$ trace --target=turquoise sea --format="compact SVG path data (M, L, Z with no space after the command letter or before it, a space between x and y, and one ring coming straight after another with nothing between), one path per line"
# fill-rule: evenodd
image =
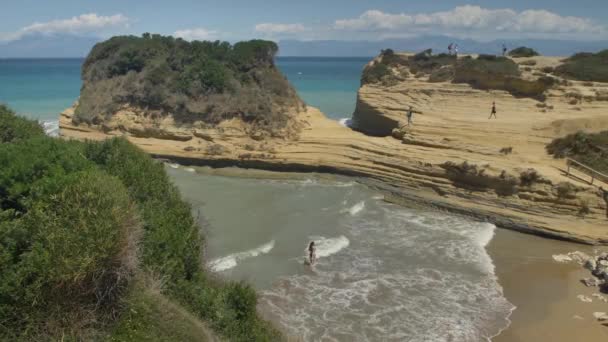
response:
M0 59L0 102L6 103L19 113L44 121L57 120L58 114L73 103L79 95L81 85L80 72L83 59L75 58L73 59ZM297 90L307 104L319 108L330 117L337 119L350 117L354 109L361 72L364 66L371 58L364 57L342 58L316 58L284 57L277 60L277 64Z

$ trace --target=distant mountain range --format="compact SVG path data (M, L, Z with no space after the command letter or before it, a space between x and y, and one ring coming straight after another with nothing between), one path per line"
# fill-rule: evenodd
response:
M351 41L329 40L306 41L290 40L279 41L280 51L280 56L307 56L330 57L365 56L375 56L383 49L390 48L396 51L405 51L416 52L431 48L436 52L447 51L447 46L452 42L459 45L459 51L463 53L483 53L500 54L503 42L510 49L521 46L531 47L545 55L567 56L577 52L595 52L608 48L608 41L584 41L539 39L505 40L497 40L489 42L481 42L469 39L456 39L444 36L427 36L421 37L372 41ZM94 44L103 39L96 37L85 37L69 35L51 36L28 36L18 40L6 43L0 43L0 58L55 58L82 57L86 56Z

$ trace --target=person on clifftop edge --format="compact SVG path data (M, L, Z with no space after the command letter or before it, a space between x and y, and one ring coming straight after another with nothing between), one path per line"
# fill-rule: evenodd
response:
M489 119L493 118L491 117L494 116L497 120L496 112L497 114L495 102L493 102L491 112Z

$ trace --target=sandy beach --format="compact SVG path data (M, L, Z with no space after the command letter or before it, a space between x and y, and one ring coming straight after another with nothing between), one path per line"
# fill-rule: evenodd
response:
M580 251L590 254L595 250L606 251L607 247L593 247L561 241L545 239L534 236L522 234L503 229L498 229L494 238L488 247L488 251L494 262L499 282L503 287L506 298L517 307L511 317L512 324L492 341L499 342L547 341L561 342L582 341L608 341L608 327L604 326L593 317L593 312L608 312L608 303L603 302L592 296L599 289L585 287L579 280L590 276L589 272L575 263L558 263L551 256L576 251ZM582 294L592 299L592 303L586 303L576 297Z

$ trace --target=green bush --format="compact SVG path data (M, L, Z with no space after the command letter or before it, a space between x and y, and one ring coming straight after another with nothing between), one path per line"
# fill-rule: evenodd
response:
M557 158L562 158L569 157L595 169L603 173L608 173L608 131L604 131L597 133L591 133L579 132L560 138L555 139L550 143L546 147L547 152Z
M25 118L17 117L13 111L3 104L0 104L0 144L5 143L14 142L30 138L32 137L44 135L44 132L41 126L36 121L27 119Z
M154 271L169 277L174 281L192 279L200 269L200 248L202 239L192 218L190 207L181 200L178 190L172 185L165 172L162 164L154 162L149 156L124 139L113 139L98 143L87 143L85 155L108 173L119 178L127 188L131 196L138 204L144 223L144 248L142 254L142 258L145 265Z
M539 79L530 81L520 78L520 73L518 65L508 58L485 55L481 55L476 59L467 59L457 64L453 82L458 83L466 83L477 89L486 89L505 90L515 96L528 97L543 99L545 91L552 87L556 81L551 77L540 77Z
M522 46L509 51L508 55L512 57L517 57L515 58L522 57L532 57L541 55L538 52L531 48L525 47Z
M0 225L1 264L0 293L0 326L12 328L1 332L0 337L18 336L24 333L31 336L59 336L64 333L77 337L92 322L104 320L101 311L110 318L117 307L118 299L137 267L137 243L140 227L137 213L125 189L117 179L94 169L51 178L28 203L28 210L24 215L8 220L12 215L4 211L4 219Z
M130 279L135 274L153 273L164 281L164 295L179 301L199 318L207 320L217 333L232 341L274 341L283 338L275 329L256 315L256 294L250 286L239 283L225 283L208 278L201 264L202 237L192 216L190 206L182 200L177 189L170 181L162 165L123 139L82 143L55 139L44 136L29 138L28 133L16 128L13 136L25 139L12 139L0 149L0 282L0 340L86 340L97 339L114 326L118 331L134 332L130 323L135 318L130 310L143 309L131 300L139 288L130 286ZM36 126L21 124L10 111L2 120L26 132ZM134 315L143 320L155 319L153 309L149 314ZM146 323L162 327L161 322Z
M555 73L563 77L576 80L583 81L608 82L608 50L604 50L597 53L578 53L565 60L564 63L555 68Z
M0 209L14 211L21 214L27 212L29 201L44 189L53 188L59 190L60 184L54 180L63 178L72 173L94 168L94 165L87 160L82 153L82 145L75 142L67 142L42 136L14 144L10 144L0 149L0 201Z
M576 186L569 182L564 181L566 182L561 182L556 185L555 188L557 197L561 200L568 199L572 199L576 197L576 194L578 190Z
M373 64L366 67L363 72L361 80L361 85L369 84L373 83L377 83L381 81L383 77L390 75L390 71L387 65L381 62L377 62Z
M466 161L460 164L449 161L440 165L445 171L448 179L452 180L455 186L463 188L472 191L485 191L489 189L493 190L498 196L510 196L516 194L518 190L519 181L514 177L509 175L504 171L498 176L490 175L486 174L486 169L478 166L474 164L470 164Z

